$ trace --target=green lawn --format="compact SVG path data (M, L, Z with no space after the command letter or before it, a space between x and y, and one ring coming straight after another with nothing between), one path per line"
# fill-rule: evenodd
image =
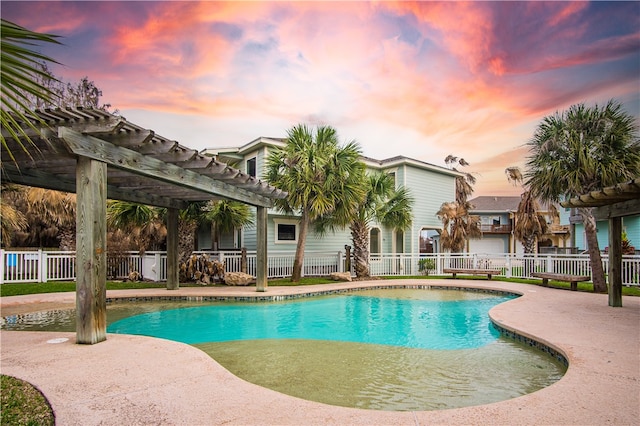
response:
M62 292L68 292L75 291L75 282L51 282L47 283L7 283L0 285L0 296L10 296L32 294ZM107 281L107 290L126 289L157 288L165 288L166 283L146 282L131 282ZM290 279L285 279L269 280L268 286L286 286L309 285L332 283L332 280L325 278L313 277L304 278L298 283L292 283ZM501 277L494 277L493 280L498 281L515 282L533 285L540 285L541 280L509 279ZM442 276L392 276L383 278L391 280L412 278L410 279L442 279ZM622 287L622 294L626 296L640 296L640 287ZM578 291L592 292L592 284L588 283L578 283ZM569 289L571 284L563 282L550 281L550 287L555 287ZM465 279L486 281L486 278L475 276L464 276ZM200 287L200 284L188 283L181 283L180 287ZM215 286L222 286L219 283Z

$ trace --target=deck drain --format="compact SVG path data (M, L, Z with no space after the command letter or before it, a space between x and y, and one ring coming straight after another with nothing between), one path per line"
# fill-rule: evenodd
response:
M63 343L69 340L68 338L55 338L47 341L47 343L54 344Z

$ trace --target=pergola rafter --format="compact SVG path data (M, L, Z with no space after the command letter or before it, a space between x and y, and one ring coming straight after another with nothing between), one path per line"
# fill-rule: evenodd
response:
M178 289L177 238L178 210L186 207L191 202L226 198L256 206L258 235L257 291L265 291L267 270L266 235L266 210L273 205L273 200L286 197L286 193L238 170L169 139L129 122L125 118L97 109L73 108L60 108L34 111L39 119L32 122L38 125L43 121L49 126L43 130L46 140L24 123L23 128L33 141L32 145L23 140L14 140L8 132L1 130L7 144L2 146L2 180L6 182L76 193L78 205L77 222L77 275L76 296L77 318L77 342L93 344L106 339L106 199L127 201L168 208L167 231L167 289ZM12 162L8 150L15 157Z

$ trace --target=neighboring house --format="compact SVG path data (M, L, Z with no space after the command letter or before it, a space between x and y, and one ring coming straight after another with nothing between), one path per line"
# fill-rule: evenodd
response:
M424 235L429 232L437 234L443 225L436 215L442 203L455 200L455 179L459 173L446 168L400 156L380 161L365 157L361 157L369 171L382 171L393 175L398 187L407 187L413 199L413 221L411 227L403 231L396 232L376 224L372 224L370 236L370 251L372 255L387 253L398 253L417 254L421 252L421 240L424 252ZM285 139L261 137L241 147L204 149L203 154L213 156L219 161L228 163L235 167L261 179L264 173L266 159L271 148L285 146ZM295 252L298 235L298 220L296 216L287 215L275 209L269 209L268 214L268 227L267 231L269 252ZM320 237L311 230L306 242L306 251L315 252L333 252L344 251L346 245L352 245L349 229L333 233L329 233ZM224 235L221 239L219 250L237 249L244 246L247 250L256 250L256 227L248 227L238 231L233 235ZM210 230L201 228L198 237L198 248L203 249L211 249Z
M561 208L561 223L570 224L572 231L572 236L570 245L577 248L576 252L580 252L588 250L588 246L583 223L581 218L576 209ZM627 216L622 218L622 229L625 233L631 245L635 247L637 254L640 250L640 215ZM598 220L596 224L598 243L600 250L605 250L609 245L609 220Z
M514 237L515 217L521 198L520 196L480 196L468 201L474 206L470 213L480 217L482 237L477 239L469 239L468 250L471 253L524 253L523 245ZM538 250L550 248L563 249L569 245L569 226L561 225L560 218L552 218L545 204L541 204L540 213L546 216L551 232L547 237L538 242Z

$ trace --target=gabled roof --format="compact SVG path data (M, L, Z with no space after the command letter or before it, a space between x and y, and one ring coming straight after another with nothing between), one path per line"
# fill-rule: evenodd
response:
M469 200L469 203L474 206L472 210L474 212L493 213L516 212L522 196L480 196ZM539 205L542 212L548 212L548 203L542 202L538 200Z
M480 196L469 200L469 203L473 205L473 212L479 212L500 213L517 211L521 198L520 196Z
M202 154L215 156L223 160L241 160L245 154L249 153L263 146L282 147L285 145L287 138L259 137L248 143L239 147L212 147L201 151ZM365 156L360 156L361 160L369 167L377 169L382 169L399 166L405 164L453 176L463 176L464 174L444 167L435 165L422 161L403 156L397 156L382 160L378 160Z
M2 130L8 146L2 146L2 181L69 192L76 192L76 165L79 157L84 157L107 164L107 198L170 208L185 208L188 202L225 198L239 201L252 205L270 207L274 199L286 197L286 193L258 179L169 139L156 135L154 131L146 129L129 122L125 118L111 114L103 110L87 108L58 108L35 111L36 115L47 124L47 140L42 139L23 122L23 126L37 146L28 146L29 154L21 146L26 141L15 141L7 130ZM16 158L13 162L9 153Z
M404 156L397 156L382 160L378 160L365 156L361 156L361 159L369 166L373 168L384 169L392 167L396 167L402 165L407 165L453 176L464 176L464 173L458 172L445 167L435 165L419 160L414 159Z

